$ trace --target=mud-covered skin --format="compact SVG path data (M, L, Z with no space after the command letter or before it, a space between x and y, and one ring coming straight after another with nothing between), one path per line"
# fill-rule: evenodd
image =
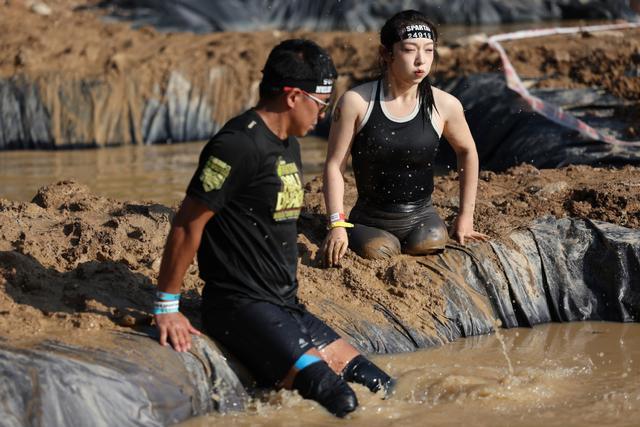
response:
M350 215L350 221L355 224L354 228L348 229L349 245L351 249L363 258L374 259L388 258L403 253L411 255L424 255L443 250L448 239L447 227L430 203L412 212L389 213L374 208L356 204Z

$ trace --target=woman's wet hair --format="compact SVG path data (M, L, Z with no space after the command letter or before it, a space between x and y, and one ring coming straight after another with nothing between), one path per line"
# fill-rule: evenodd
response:
M280 42L271 52L262 71L263 76L259 89L260 99L265 100L281 94L283 87L288 86L298 87L309 92L316 92L308 88L314 88L318 85L327 85L326 81L330 80L329 87L337 76L337 71L329 54L313 41L302 39L291 39Z
M418 11L414 10L406 10L396 14L387 20L380 31L380 41L389 54L393 54L393 45L397 42L403 40L403 33L408 26L425 25L431 30L430 38L434 41L434 63L437 63L438 57L435 47L438 40L438 33L435 26L425 15ZM435 105L431 86L428 75L419 84L418 91L422 114L425 120L429 119L433 109L438 109ZM385 73L387 64L383 64L383 74Z

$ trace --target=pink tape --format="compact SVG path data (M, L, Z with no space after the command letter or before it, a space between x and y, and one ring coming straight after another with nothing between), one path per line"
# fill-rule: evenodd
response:
M556 123L576 131L592 139L615 145L632 146L640 146L640 141L628 141L620 140L610 135L606 135L573 116L559 107L545 102L531 94L523 84L521 80L510 61L504 49L500 43L502 41L514 40L560 34L568 34L588 31L590 32L619 29L640 28L640 24L634 23L619 24L546 29L526 30L492 36L488 40L488 44L498 52L501 58L507 85L511 89L521 95L533 110Z

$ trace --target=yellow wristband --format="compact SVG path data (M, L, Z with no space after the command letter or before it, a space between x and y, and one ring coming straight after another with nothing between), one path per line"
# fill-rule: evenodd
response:
M347 228L353 228L354 226L353 224L345 221L335 221L331 223L330 224L328 227L329 230L340 227Z

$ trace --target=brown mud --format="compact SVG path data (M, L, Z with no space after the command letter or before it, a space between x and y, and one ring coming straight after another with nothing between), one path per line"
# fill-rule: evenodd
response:
M34 12L33 1L2 0L0 8L0 78L24 78L45 88L43 96L52 115L52 126L56 143L75 143L65 140L64 130L73 122L76 134L88 141L102 143L141 141L140 136L120 130L118 123L133 117L140 124L144 100L162 95L175 71L209 99L214 119L220 124L255 101L257 84L267 53L278 41L291 37L306 37L314 40L329 50L340 73L338 93L355 83L377 76L378 70L378 35L374 33L354 33L336 32L318 33L302 32L218 33L199 35L188 33L162 33L148 26L137 30L122 22L108 22L100 16L103 12L90 8L96 1L48 0L51 14L44 16ZM517 72L533 87L552 88L599 87L630 102L631 106L619 113L639 118L640 84L640 29L633 29L536 38L504 43ZM445 40L439 44L440 61L432 76L446 78L469 73L500 71L501 65L498 54L488 46L482 37L469 37L462 40ZM61 104L66 97L78 102L93 103L97 116L92 120L79 120L73 107ZM92 82L85 93L78 93L73 84L78 81ZM627 132L633 138L640 130L633 125ZM98 123L106 117L113 125Z
M91 194L85 186L72 182L61 182L41 188L30 203L0 199L0 328L4 337L19 340L30 340L52 336L67 336L81 343L97 330L133 328L151 323L150 311L163 247L176 206L168 207L146 201L120 202ZM369 321L383 321L383 314L373 308L378 303L392 310L403 323L425 333L434 333L434 319L444 314L444 299L439 287L443 280L431 273L429 257L402 256L382 261L365 260L348 251L339 268L321 268L318 263L318 250L325 233L324 212L320 179L315 179L306 185L305 209L300 221L298 244L300 255L299 277L301 301L339 330L345 330L334 310L345 310ZM485 171L481 174L475 220L476 228L503 242L510 232L527 226L533 219L547 215L601 220L636 229L640 226L640 168L604 169L582 166L553 170L539 170L525 164L500 174ZM457 203L457 181L454 174L437 178L434 200L437 209L449 225L455 215ZM189 270L184 281L182 310L199 325L199 297L202 286L195 263ZM352 176L347 176L346 210L354 204L356 195ZM334 309L326 311L326 300L334 303Z

